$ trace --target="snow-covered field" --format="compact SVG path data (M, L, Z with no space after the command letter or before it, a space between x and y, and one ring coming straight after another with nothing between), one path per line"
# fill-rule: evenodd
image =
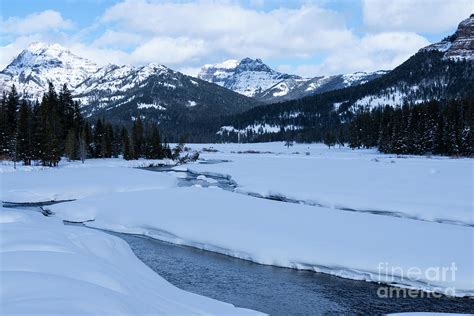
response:
M83 165L76 163L59 168L39 169L35 168L28 172L29 168L24 171L1 173L2 181L1 200L5 202L38 202L77 199L93 195L101 195L117 192L135 191L176 186L176 179L171 176L149 172L141 169L126 167L122 165L111 163L106 160L92 160ZM131 166L136 165L132 162Z
M2 208L0 212L0 281L0 314L5 315L15 314L30 315L34 314L51 315L172 315L234 315L256 314L248 310L235 308L231 305L181 290L173 286L149 268L135 256L125 241L102 232L75 226L66 226L56 218L47 218L39 213L26 210L14 210Z
M179 172L158 173L128 167L149 165L149 161L91 160L84 164L63 162L58 170L20 167L15 172L10 165L2 165L1 184L2 201L25 202L76 199L49 207L56 218L79 222L87 221L86 225L122 232L137 233L179 244L184 244L266 264L319 271L355 279L384 282L406 287L435 291L457 296L474 296L474 230L472 160L440 157L399 157L380 154L371 150L330 149L320 144L300 144L287 148L281 143L190 145L193 149L212 148L218 152L202 151L200 157L212 163L195 163L176 167L176 171L185 170L207 175L224 175L237 183L236 193L214 187L180 187L177 183L184 174ZM32 225L53 221L59 230L70 228L93 234L107 235L82 228L63 227L53 218L36 216L28 218ZM436 278L424 272L453 267L457 269L454 274ZM289 200L293 203L258 198L247 194ZM31 257L25 252L24 261L41 261L43 257ZM200 181L216 182L211 178L201 175ZM110 244L107 253L111 253L118 241ZM414 277L410 269L418 269L422 272ZM11 229L9 238L20 238ZM42 238L35 238L35 244L42 244ZM112 274L109 279L116 280L118 275ZM186 307L198 306L191 301ZM45 258L55 253L46 251ZM45 250L50 248L45 238ZM94 246L89 242L83 249ZM6 253L2 244L2 258ZM212 305L204 305L216 312ZM134 261L138 260L127 250ZM98 253L91 250L92 257Z
M452 159L444 157L427 158L414 156L401 158L391 155L383 155L373 150L360 150L354 151L348 148L329 148L321 144L296 144L288 149L281 143L266 143L264 144L242 144L237 147L233 144L194 145L194 149L213 148L220 152L214 153L201 153L202 159L222 159L230 162L218 164L193 164L186 167L193 172L231 176L238 184L239 192L292 199L308 204L334 208L364 211L389 212L395 215L410 217L431 221L451 221L466 225L474 225L473 202L473 159ZM257 150L262 153L244 153Z

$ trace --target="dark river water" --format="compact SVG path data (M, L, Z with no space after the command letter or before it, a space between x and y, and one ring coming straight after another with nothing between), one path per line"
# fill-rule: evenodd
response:
M378 284L344 279L326 274L261 265L223 255L184 246L175 245L136 235L110 233L125 240L130 246L139 259L167 280L181 289L230 303L236 306L248 308L274 315L307 315L339 313L350 314L379 314L414 311L474 313L474 300L444 297L440 298L426 298L427 293L419 292L424 298L379 298L377 294Z

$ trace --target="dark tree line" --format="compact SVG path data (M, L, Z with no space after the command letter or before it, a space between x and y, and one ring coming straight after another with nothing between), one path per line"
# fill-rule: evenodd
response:
M406 104L401 107L394 108L390 106L381 107L370 110L360 110L352 120L349 127L349 145L353 148L364 148L377 147L382 153L409 154L421 155L426 154L434 154L456 156L471 156L474 152L474 146L472 138L473 116L473 101L470 97L464 99L447 101L443 102L433 101L420 104L410 105Z
M40 103L20 99L14 85L8 94L3 93L0 103L0 155L2 159L11 159L15 161L23 161L24 165L29 165L34 161L39 161L46 166L56 166L64 155L70 160L93 158L108 158L122 156L126 159L148 158L153 159L171 158L172 154L168 145L162 143L160 132L156 123L151 123L144 127L140 118L134 121L131 133L125 127L115 126L99 118L93 126L82 117L78 102L74 101L70 92L65 84L57 94L51 82Z

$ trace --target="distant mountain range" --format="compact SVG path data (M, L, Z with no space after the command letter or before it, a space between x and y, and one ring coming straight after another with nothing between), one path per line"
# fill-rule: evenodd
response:
M193 119L216 117L244 111L260 104L255 100L208 82L172 70L163 65L153 64L138 67L128 66L120 66L111 64L101 67L90 61L74 54L58 44L33 43L16 57L0 74L0 88L8 92L14 83L20 95L31 100L40 99L48 87L50 80L58 90L65 82L72 92L74 99L80 101L82 110L86 117L104 117L114 122L128 124L140 115L145 119L158 121L160 124L177 126Z
M297 139L303 141L321 140L326 131L334 131L337 125L349 121L360 108L372 108L385 105L400 106L405 103L414 104L432 100L447 100L457 98L469 98L474 99L474 14L471 17L461 22L456 32L442 41L421 49L419 52L391 71L379 77L362 84L322 93L295 100L275 104L265 105L228 117L216 131L217 137L224 141L268 141L290 139Z
M175 140L182 134L187 134L190 141L209 141L222 139L223 135L242 133L256 135L271 134L275 135L287 130L299 133L303 130L325 125L330 121L350 119L350 115L360 107L373 107L381 105L400 105L405 102L416 103L428 100L458 97L473 91L474 31L474 15L461 22L456 32L440 42L428 46L394 70L308 78L277 72L258 59L245 58L241 61L231 60L218 64L204 66L196 79L158 64L151 64L137 67L113 65L99 66L93 62L78 56L57 44L34 43L18 55L0 74L0 90L8 91L14 83L21 95L32 100L41 98L50 80L58 89L62 84L67 83L75 99L81 102L83 112L88 118L104 117L116 123L129 124L139 116L146 120L157 121L169 137Z
M214 83L226 88L255 99L264 103L272 103L301 98L306 96L360 84L364 83L379 77L389 71L379 71L370 73L360 72L351 74L330 76L319 76L312 78L303 78L299 76L282 73L275 71L258 59L245 58L240 61L234 60L228 60L221 63L204 65L198 75L198 78Z

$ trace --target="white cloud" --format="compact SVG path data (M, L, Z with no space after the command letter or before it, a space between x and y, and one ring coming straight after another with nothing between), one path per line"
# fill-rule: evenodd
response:
M111 30L106 30L101 36L94 40L92 45L101 47L102 46L125 47L138 44L144 39L140 34L127 32L119 32Z
M402 63L421 48L429 44L425 38L415 33L401 32L387 32L383 33L365 35L352 46L348 48L342 48L334 51L319 65L303 65L296 67L295 71L300 74L308 76L335 74L362 71L389 70L394 68Z
M28 15L25 17L11 17L5 20L0 20L0 32L14 34L26 34L39 33L54 30L60 30L69 29L73 26L72 22L63 18L59 12L51 10L48 10Z
M155 37L138 47L131 53L131 59L139 63L159 61L160 63L173 65L187 61L191 61L198 56L204 56L207 52L204 41L199 39L193 39L182 37L177 38L165 37Z
M176 3L152 3L142 0L128 0L113 6L107 10L101 19L102 23L114 25L117 29L137 32L149 37L151 41L155 38L168 37L178 39L184 38L201 43L206 48L198 51L209 55L200 58L216 56L239 58L248 56L265 58L272 57L282 57L290 55L297 57L306 57L311 55L316 51L326 51L342 45L349 45L353 39L353 34L344 24L344 19L334 11L323 9L315 5L304 5L297 9L280 8L266 12L243 8L235 3L207 1ZM177 46L179 50L177 55L187 59L189 54L180 54L182 44ZM174 58L174 62L179 62L179 58ZM193 54L197 58L200 54Z
M474 11L474 2L471 0L363 0L363 14L364 22L370 29L378 31L405 31L427 33L431 34L449 31L455 29L461 20L468 18Z

